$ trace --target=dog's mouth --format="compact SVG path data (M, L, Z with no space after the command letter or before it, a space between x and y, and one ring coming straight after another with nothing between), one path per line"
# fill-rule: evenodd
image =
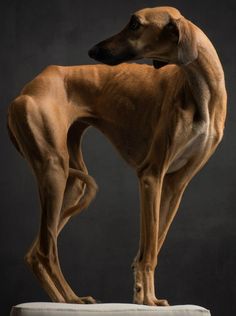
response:
M142 58L138 57L136 53L131 49L127 49L120 53L115 55L108 49L98 44L91 48L88 52L89 57L99 62L112 66L114 66L122 63L137 60ZM153 59L153 64L154 68L158 69L162 67L168 65L169 61L159 58L157 59Z
M143 58L139 56L138 56L136 52L132 49L133 48L128 46L123 46L123 48L119 47L119 51L115 53L111 51L112 50L107 47L107 41L103 41L96 45L91 48L88 52L89 57L99 62L112 66L114 66L124 62L134 61ZM150 58L153 59L153 64L154 68L158 69L167 65L169 62L168 60L160 57L156 58Z
M91 48L88 52L89 57L99 62L101 62L105 64L113 66L121 63L130 61L138 59L137 55L136 54L132 49L127 49L116 54L113 54L109 49L102 47L98 44Z

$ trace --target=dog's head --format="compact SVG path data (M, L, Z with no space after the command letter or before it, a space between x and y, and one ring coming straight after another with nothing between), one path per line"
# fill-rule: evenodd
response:
M97 44L89 50L89 56L96 60L109 65L116 65L124 62L144 58L154 59L154 66L159 67L163 63L188 64L197 58L197 45L193 26L188 20L183 17L177 9L170 7L157 7L155 8L148 8L138 11L132 15L128 25L119 33Z

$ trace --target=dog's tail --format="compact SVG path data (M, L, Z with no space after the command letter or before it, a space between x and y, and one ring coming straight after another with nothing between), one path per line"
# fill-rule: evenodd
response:
M83 193L80 199L72 206L64 210L62 215L62 219L68 218L79 213L84 209L87 208L95 196L98 188L96 183L92 176L89 175L85 164L83 158L81 148L81 142L84 131L90 126L86 124L79 121L76 121L71 127L68 133L67 144L70 160L69 176L76 178L82 182L83 190L82 188Z
M87 208L96 195L98 187L94 179L90 175L86 174L82 171L71 168L69 170L69 174L76 177L80 180L86 184L85 191L80 199L77 204L71 207L64 211L63 216L63 218L71 217L71 216L75 215L84 209Z

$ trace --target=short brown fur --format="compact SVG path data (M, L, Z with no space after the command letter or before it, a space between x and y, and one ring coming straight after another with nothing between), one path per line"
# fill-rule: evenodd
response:
M93 178L88 174L81 152L81 141L84 131L90 126L96 127L107 137L136 172L139 180L141 204L141 227L139 249L133 263L134 279L134 302L139 304L156 305L168 305L167 301L156 298L154 283L154 271L157 264L157 258L180 203L184 191L189 182L208 160L222 139L226 112L226 94L223 71L215 49L203 32L180 14L178 10L168 7L139 10L134 17L139 20L138 31L131 30L129 25L118 34L99 44L100 49L107 49L115 60L121 51L126 61L125 49L136 53L134 59L146 57L170 63L159 69L155 69L151 66L134 64L121 64L113 67L105 65L75 66L71 67L49 66L32 81L25 86L20 95L14 100L9 108L8 125L12 141L31 167L37 180L42 210L41 224L39 234L26 256L26 260L53 301L60 302L92 303L97 302L91 297L78 297L72 290L66 281L61 271L58 258L57 239L60 232L71 216L79 213L88 206L95 195L97 187Z

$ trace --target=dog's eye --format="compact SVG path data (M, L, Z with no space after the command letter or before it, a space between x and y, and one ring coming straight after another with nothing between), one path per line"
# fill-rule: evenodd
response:
M174 24L171 22L170 22L164 27L167 29L171 31L175 29L176 28Z
M131 31L136 31L141 25L137 17L136 16L132 16L130 21L129 24L129 29L133 30Z

